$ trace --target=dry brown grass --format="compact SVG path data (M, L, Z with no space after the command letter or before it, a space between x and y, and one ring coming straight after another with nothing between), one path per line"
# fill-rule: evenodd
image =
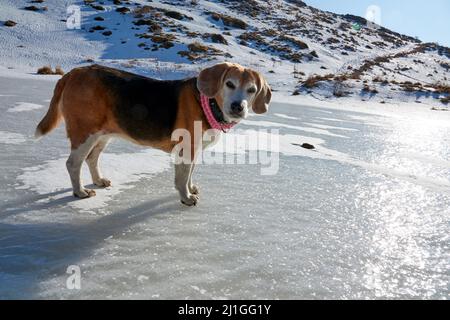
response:
M205 59L209 59L214 55L219 55L224 54L227 58L227 54L225 54L221 51L213 47L210 47L203 44L197 41L194 42L188 45L189 50L185 51L179 51L178 54L183 57L185 57L191 61L195 61ZM230 55L228 55L228 57L233 57Z
M188 45L188 49L193 52L200 53L208 52L209 48L208 46L204 45L201 43L196 41Z
M343 97L348 95L350 93L346 90L348 90L348 86L346 83L346 82L348 79L349 78L345 75L340 75L342 76L336 76L334 77L333 88L333 95L336 97Z
M174 40L177 38L172 34L165 34L161 33L159 34L153 35L151 38L152 41L156 43L160 43L169 42Z
M193 18L191 17L176 11L172 11L168 10L170 11L165 11L164 14L168 17L178 20L182 20L185 19L189 20L193 20Z
M223 35L219 34L207 34L207 35L211 40L211 41L215 43L219 43L223 44L228 45L228 42Z
M50 66L44 66L42 67L37 70L37 74L46 75L48 75L53 74L53 70L52 69Z
M266 44L264 37L263 37L257 32L245 32L238 36L238 40L239 39L246 41L253 41L259 44Z
M165 34L162 33L158 34L151 35L147 34L143 34L139 36L142 38L150 38L153 43L153 51L155 51L159 48L169 49L175 45L173 41L176 39L176 36L172 34ZM141 46L144 47L146 46Z
M216 21L222 20L223 24L228 27L231 27L245 30L248 26L247 23L237 18L217 13L210 13L211 18Z
M306 88L310 89L314 88L318 86L319 82L324 81L332 80L334 77L334 75L333 74L329 74L327 75L322 76L318 75L313 75L309 77L304 81L303 86Z
M91 4L91 7L96 10L101 11L105 11L105 8L103 6L94 4Z
M437 92L441 94L450 94L450 86L449 84L441 83L435 83L435 84L431 86Z
M125 7L118 7L120 8L116 8L116 12L118 12L122 14L125 14L131 11L129 8ZM102 9L98 9L96 10L100 10ZM100 5L99 7L101 7Z
M406 92L410 92L423 91L423 87L421 83L413 83L409 81L406 81L398 84L401 88L402 90Z
M370 88L367 84L365 85L364 86L362 90L363 93L367 93L374 94L374 95L379 93L377 89L373 88Z
M144 15L154 11L154 8L150 6L146 5L143 6L138 8L135 8L133 11L133 13L136 18L140 18Z
M439 100L444 104L446 105L450 103L450 96L442 98Z
M60 66L57 66L55 69L55 71L52 70L51 66L43 66L37 70L37 74L44 75L64 75L64 72Z
M279 40L286 41L292 45L296 46L297 48L301 50L306 49L310 48L309 47L306 43L300 40L294 38L290 36L280 35L278 38Z
M62 66L56 66L54 74L63 75L64 75L64 72L62 68L60 67Z
M389 84L389 81L387 79L383 78L380 76L376 76L372 81L377 83L381 83L381 84L385 85Z

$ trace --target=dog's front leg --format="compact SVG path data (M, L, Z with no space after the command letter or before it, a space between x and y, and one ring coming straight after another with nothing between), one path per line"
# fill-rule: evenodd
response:
M184 163L175 164L175 186L179 193L181 202L188 206L193 206L197 204L198 200L198 196L191 193L189 186L193 163L188 164Z
M199 194L199 188L195 185L194 184L192 180L193 172L195 167L195 163L194 162L191 166L189 178L188 183L188 188L189 192L193 194L198 196Z

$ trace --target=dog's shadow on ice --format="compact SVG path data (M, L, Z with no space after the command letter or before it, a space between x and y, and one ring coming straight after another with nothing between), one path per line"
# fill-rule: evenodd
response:
M72 193L72 188L65 188L53 192L21 197L20 199L8 202L0 207L0 218L4 218L9 216L22 214L34 211L65 208L69 204L73 202L81 202L85 200L75 197ZM86 185L87 188L95 190L103 190L103 188L92 185ZM61 197L61 195L68 193L66 195Z
M16 224L0 223L0 299L31 298L38 296L42 289L40 284L44 281L65 275L68 266L77 264L91 254L93 250L102 245L106 238L122 234L124 230L153 216L168 213L177 214L183 211L176 195L174 194L143 203L131 208L117 212L113 212L96 220L85 223L44 223ZM65 282L61 281L58 288L61 292L67 290ZM64 198L57 201L66 201ZM82 294L82 290L78 293Z
M56 191L48 193L36 195L21 197L20 199L9 202L4 205L0 206L0 217L2 218L13 215L18 214L45 209L48 209L56 207L63 206L75 201L79 200L70 194L61 198L53 198L69 192L73 189L67 188Z

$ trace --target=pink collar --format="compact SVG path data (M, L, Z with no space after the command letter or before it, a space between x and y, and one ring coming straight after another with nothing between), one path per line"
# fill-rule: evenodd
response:
M212 112L209 100L209 98L201 93L200 94L201 106L209 124L214 129L220 130L226 133L229 130L236 124L234 123L221 123L217 121Z

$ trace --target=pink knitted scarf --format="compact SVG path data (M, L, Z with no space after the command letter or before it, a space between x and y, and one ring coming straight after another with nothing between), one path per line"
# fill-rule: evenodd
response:
M201 93L200 95L201 105L208 122L213 129L222 130L220 131L226 132L232 128L235 124L236 123L221 123L216 120L212 112L211 107L209 102L209 98Z

